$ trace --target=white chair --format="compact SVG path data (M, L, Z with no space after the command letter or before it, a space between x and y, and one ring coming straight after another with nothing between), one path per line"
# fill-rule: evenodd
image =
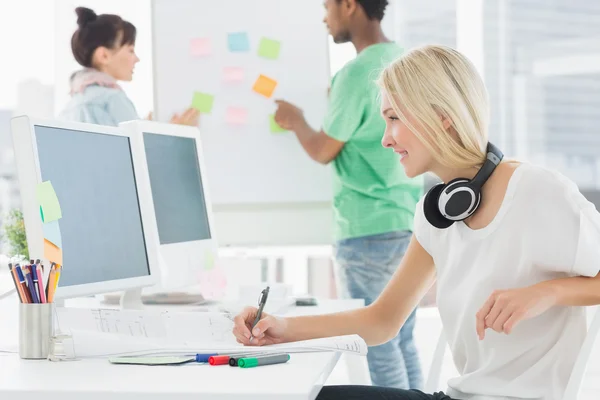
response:
M563 400L577 400L587 365L600 329L600 306L595 306L594 316L590 325L589 325L587 334L577 358L563 396ZM425 386L425 393L431 393L440 390L439 383L447 342L443 329L438 340Z

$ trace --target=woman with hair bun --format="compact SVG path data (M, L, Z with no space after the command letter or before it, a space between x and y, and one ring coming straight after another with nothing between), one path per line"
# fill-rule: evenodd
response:
M97 15L93 10L82 7L76 8L78 29L74 33L71 40L72 50L75 60L84 68L71 76L71 100L59 116L64 119L73 121L115 126L124 121L140 119L134 105L119 85L117 81L131 81L135 65L140 61L135 52L136 29L134 25L118 16L110 14ZM198 122L199 113L194 109L190 108L180 115L174 115L171 119L171 123L195 126Z

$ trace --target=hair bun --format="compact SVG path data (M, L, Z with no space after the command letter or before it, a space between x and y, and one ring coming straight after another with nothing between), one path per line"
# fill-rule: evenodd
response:
M90 22L94 22L97 18L97 14L92 10L88 8L82 7L76 7L75 11L78 17L77 19L77 23L80 28L84 27L86 25Z

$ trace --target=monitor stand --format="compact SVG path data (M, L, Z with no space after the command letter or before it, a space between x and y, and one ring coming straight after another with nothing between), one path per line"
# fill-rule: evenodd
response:
M121 296L120 301L120 305L121 309L138 310L143 309L144 305L142 301L142 288L138 288L136 289L132 289L124 291Z

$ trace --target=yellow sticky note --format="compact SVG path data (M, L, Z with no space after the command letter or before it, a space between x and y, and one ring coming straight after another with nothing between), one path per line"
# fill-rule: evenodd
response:
M51 262L62 265L63 263L63 256L62 249L59 248L46 239L44 239L44 258Z
M254 91L268 98L271 97L277 85L277 81L266 76L261 74L256 81L253 87Z
M270 131L273 133L280 133L287 132L287 130L283 128L278 124L277 123L274 118L274 115L269 115L270 127Z
M56 221L62 217L62 213L58 199L54 189L50 181L46 181L37 185L36 190L36 196L38 203L41 208L41 217L43 222L46 223Z

